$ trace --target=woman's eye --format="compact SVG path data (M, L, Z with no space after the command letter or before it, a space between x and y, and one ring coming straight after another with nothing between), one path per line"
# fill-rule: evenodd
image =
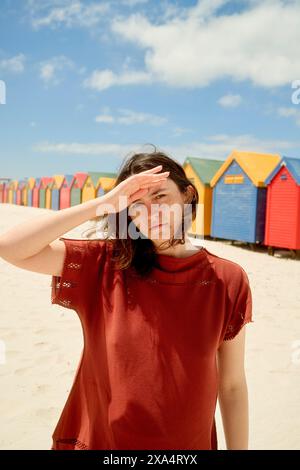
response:
M154 199L164 197L166 195L162 194L155 197L157 198Z

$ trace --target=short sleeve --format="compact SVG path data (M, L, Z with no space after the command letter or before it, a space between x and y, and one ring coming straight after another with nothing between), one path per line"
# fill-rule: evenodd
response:
M58 239L64 242L66 250L61 276L52 276L51 289L51 303L60 305L64 307L76 310L79 306L80 291L82 290L83 286L82 272L84 264L86 261L86 253L87 245L85 240L70 239L62 237Z
M104 272L105 255L106 251L105 246L105 240L75 239L61 237L58 239L64 242L66 249L64 261L61 276L52 276L51 287L51 303L83 313L88 306L93 302L97 288L96 284L100 281L101 272Z
M252 294L250 285L248 277L244 269L240 266L240 273L239 280L237 284L237 289L236 296L226 328L225 333L223 340L230 340L234 338L239 332L245 324L253 322L252 307Z

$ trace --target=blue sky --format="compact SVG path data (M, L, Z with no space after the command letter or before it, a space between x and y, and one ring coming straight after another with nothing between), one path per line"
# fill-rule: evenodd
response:
M0 80L5 84L6 96L0 96L0 119L0 176L17 178L89 171L116 171L124 158L135 151L150 149L146 143L152 143L181 162L188 156L206 158L223 159L234 149L277 153L300 158L300 104L291 98L300 86L299 46L300 42L300 2L291 0L203 0L197 1L115 0L1 0L0 19Z

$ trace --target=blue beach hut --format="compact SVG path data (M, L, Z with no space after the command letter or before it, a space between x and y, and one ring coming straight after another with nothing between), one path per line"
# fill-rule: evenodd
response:
M211 236L217 238L241 241L252 243L261 242L264 240L266 205L266 189L265 180L280 160L280 156L276 154L271 154L233 150L233 151L213 177L210 184L213 190Z

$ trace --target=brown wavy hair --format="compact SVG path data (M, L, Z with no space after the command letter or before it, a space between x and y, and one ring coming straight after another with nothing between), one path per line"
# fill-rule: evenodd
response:
M103 238L113 245L113 251L112 260L115 264L115 269L126 269L132 266L138 274L142 277L147 275L156 264L156 247L152 240L148 238L136 227L138 238L134 239L128 235L129 231L129 224L133 221L128 214L128 206L122 212L126 213L121 215L121 220L127 220L126 228L120 228L119 217L120 213L108 214L94 218L96 225L100 220L101 230L109 235ZM195 219L197 206L199 199L198 191L195 186L187 177L181 164L173 158L169 157L165 152L156 149L155 145L149 144L154 146L154 152L147 152L135 153L129 157L125 157L119 169L115 183L113 187L115 187L130 176L137 173L162 165L161 172L170 171L169 177L173 180L182 194L185 193L188 186L192 186L193 190L192 199L187 203L191 204L191 215L192 221ZM182 238L174 238L174 234L170 239L165 241L161 246L166 243L167 247L185 243L184 222L184 216L183 214L181 230ZM110 226L110 217L115 217L115 230L112 240L109 236ZM88 239L95 233L95 228L89 231ZM128 231L123 234L123 230Z

